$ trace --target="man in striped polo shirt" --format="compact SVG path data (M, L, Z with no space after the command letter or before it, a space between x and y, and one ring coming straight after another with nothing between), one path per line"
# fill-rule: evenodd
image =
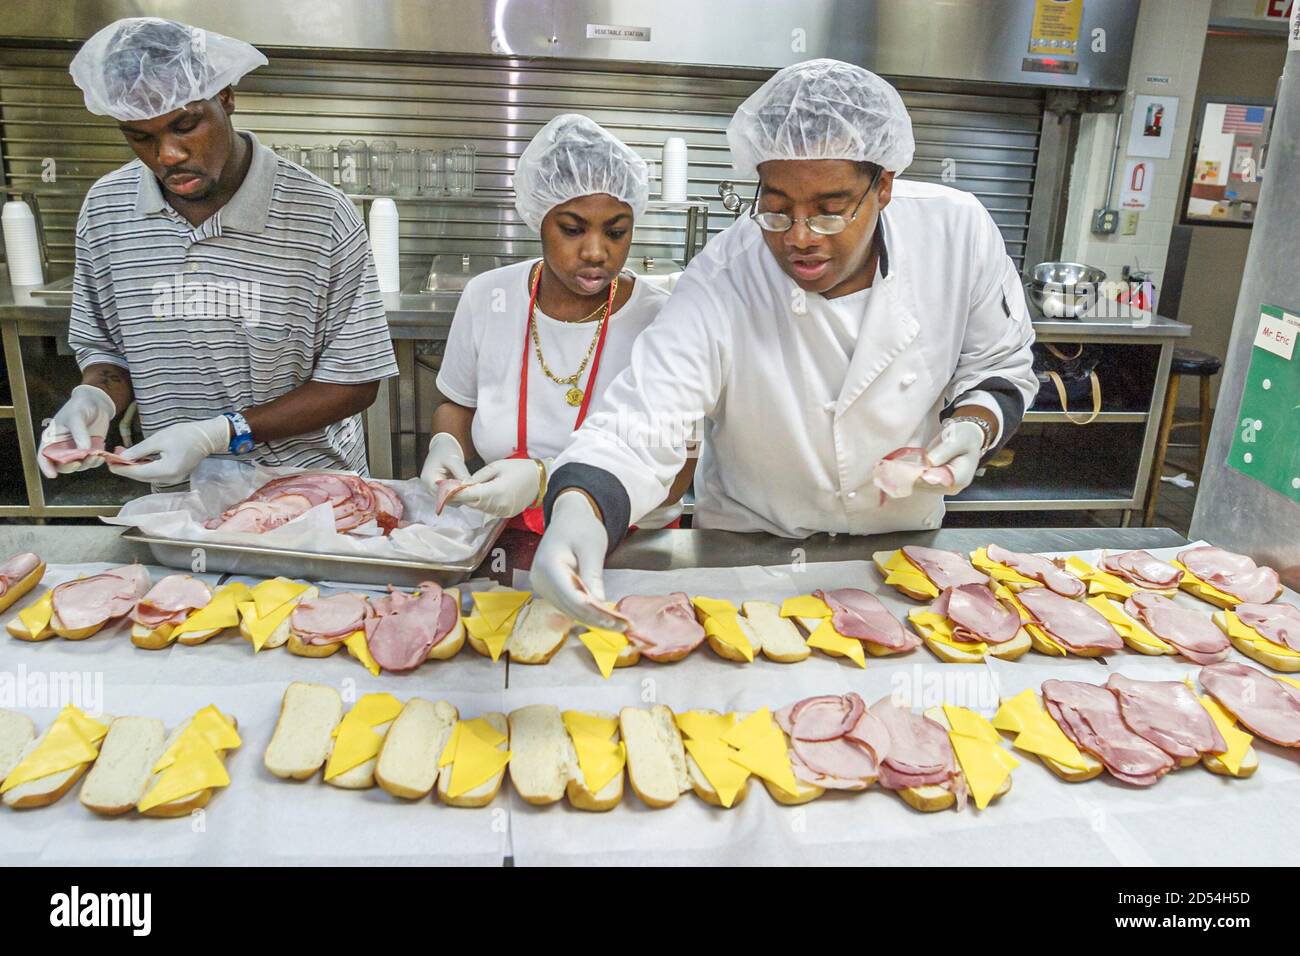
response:
M135 464L110 464L111 471L165 488L183 483L208 455L236 455L268 465L368 471L359 414L375 400L381 379L398 373L364 226L350 202L337 190L233 128L234 82L267 60L248 43L158 18L131 18L112 24L87 41L70 66L91 112L114 117L138 159L96 181L86 196L77 224L73 306L69 336L84 378L42 435L42 447L69 437L82 449L105 437L110 421L135 399L145 439L124 452ZM49 476L104 462L98 455L60 466L40 454L41 467Z

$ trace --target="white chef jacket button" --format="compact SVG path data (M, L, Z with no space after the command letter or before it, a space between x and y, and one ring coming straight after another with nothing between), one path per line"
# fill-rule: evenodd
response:
M856 498L856 491L849 491L846 496L848 499L852 499Z
M824 403L823 407L824 411L831 412L835 410L836 406L836 402L832 401Z
M906 373L901 380L901 385L904 387L910 387L916 380L918 376L914 373Z

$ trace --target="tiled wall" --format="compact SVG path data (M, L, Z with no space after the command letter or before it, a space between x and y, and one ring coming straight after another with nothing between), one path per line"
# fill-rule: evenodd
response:
M1195 96L1212 0L1143 0L1136 30L1124 114L1118 119L1123 125L1112 206L1118 204L1125 160L1133 96L1137 93L1179 97L1171 158L1153 160L1155 172L1150 208L1141 211L1135 236L1095 236L1090 233L1092 212L1104 202L1114 140L1116 114L1084 114L1069 188L1069 199L1062 249L1062 260L1083 262L1104 269L1112 279L1119 279L1123 265L1153 271L1157 288L1161 286L1170 231L1178 216L1176 208L1190 128L1195 110ZM1169 77L1169 83L1156 85L1145 82L1148 74Z

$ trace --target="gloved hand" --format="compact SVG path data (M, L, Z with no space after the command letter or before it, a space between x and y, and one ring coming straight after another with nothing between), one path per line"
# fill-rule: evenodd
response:
M628 621L600 606L605 600L603 581L604 562L608 539L605 527L585 494L572 488L559 495L552 510L551 518L535 554L531 569L531 584L535 592L550 602L563 613L588 626L621 632L627 631Z
M544 475L550 472L550 461L521 458L509 458L490 463L470 476L464 488L455 495L456 504L470 507L495 517L509 518L519 514L536 502L544 490Z
M437 496L437 482L451 478L464 481L469 478L463 451L457 439L448 432L440 432L431 439L427 455L421 471L420 479L432 495Z
M73 389L68 400L57 412L42 433L39 445L41 452L49 445L71 438L78 449L91 448L92 438L104 439L110 423L117 411L111 396L94 385L82 384ZM57 476L102 465L103 459L96 456L58 466L38 451L37 462L42 474L51 479Z
M915 490L938 492L949 496L964 490L973 480L983 452L984 431L971 421L948 421L943 424L939 435L926 449L927 456L932 466L948 466L954 477L953 485L946 486L934 486L918 481Z
M122 456L136 461L151 458L155 460L133 465L109 465L111 472L136 480L151 482L162 485L175 484L186 481L200 462L211 454L228 451L231 437L229 421L224 415L205 420L179 423L162 429L122 452Z

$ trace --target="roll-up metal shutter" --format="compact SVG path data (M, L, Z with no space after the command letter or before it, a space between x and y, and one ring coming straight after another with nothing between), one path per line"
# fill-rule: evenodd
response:
M235 125L254 132L266 145L335 145L342 138L393 139L403 146L431 147L471 142L478 150L477 197L457 202L409 200L401 206L404 266L417 268L438 253L499 255L508 260L537 254L538 240L514 213L509 177L520 152L539 127L559 112L583 112L613 131L652 163L652 195L657 195L661 145L669 135L685 136L690 150L690 196L711 202L710 232L715 233L732 221L718 199L718 183L732 178L724 129L735 108L768 76L766 72L457 57L338 59L315 55L276 55L267 66L247 76L237 89ZM53 277L69 273L73 260L73 231L81 198L94 180L132 157L113 121L89 115L67 72L68 50L0 49L0 138L7 186L37 192L50 242ZM1010 256L1023 266L1043 110L1042 91L1017 88L978 88L893 77L913 118L918 153L906 177L944 183L975 193L1000 225ZM637 224L634 254L682 260L685 213L653 210ZM751 197L754 183L735 183L742 196Z

